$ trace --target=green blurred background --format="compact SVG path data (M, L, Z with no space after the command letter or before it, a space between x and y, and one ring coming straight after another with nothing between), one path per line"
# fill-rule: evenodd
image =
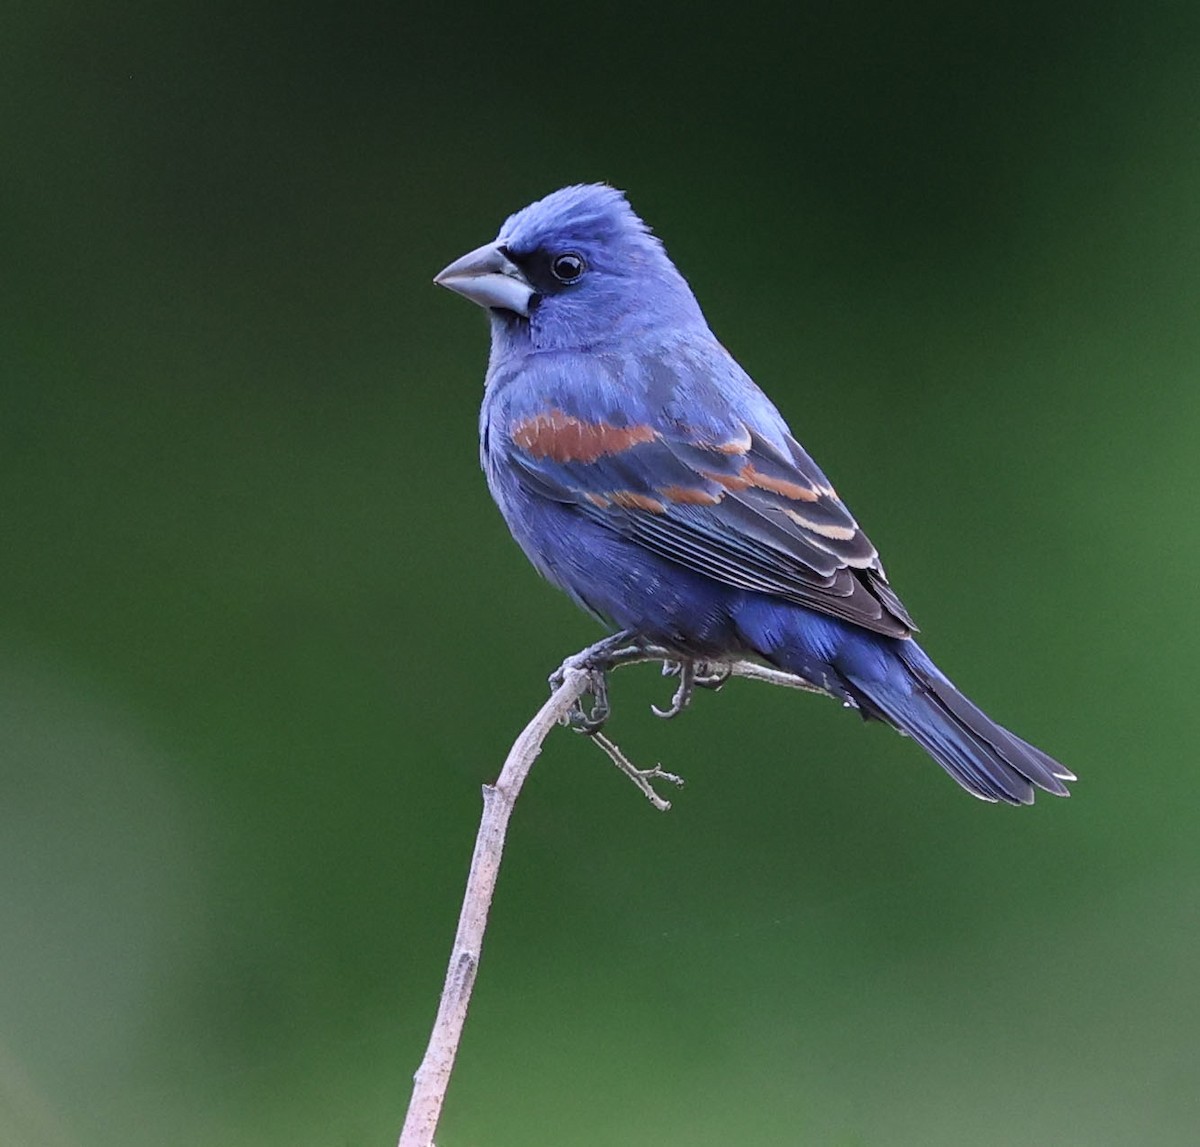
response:
M666 239L721 337L778 403L870 531L938 661L989 710L1079 772L1076 797L1017 811L971 801L911 744L817 699L738 682L668 726L647 713L670 689L647 667L617 678L614 736L644 764L660 759L689 778L671 813L659 816L581 738L555 733L518 808L471 1017L439 1145L1182 1144L1200 1141L1199 849L1194 791L1200 719L1195 572L1200 556L1200 9L1195 4L863 3L700 9L690 5L10 4L3 24L0 307L0 1145L19 1147L380 1144L394 1142L434 1011L479 810L479 790L544 694L547 671L599 632L531 572L490 504L476 461L476 416L487 344L483 315L429 283L443 263L491 237L508 212L568 181L611 180Z

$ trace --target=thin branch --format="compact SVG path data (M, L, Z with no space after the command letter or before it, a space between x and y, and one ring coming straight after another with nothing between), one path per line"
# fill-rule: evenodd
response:
M479 962L488 915L498 876L509 818L515 801L548 733L563 720L588 688L589 674L582 669L567 669L559 686L514 742L495 785L483 785L483 812L440 1004L426 1055L415 1075L412 1097L398 1147L430 1147L433 1141L458 1047Z
M799 676L748 660L739 660L730 665L730 675L825 696L832 696L827 690Z
M592 738L607 755L614 765L631 780L657 810L664 812L671 808L671 802L659 796L650 783L653 779L661 779L678 787L683 787L685 782L679 775L664 771L658 763L652 769L638 769L616 744L600 732L592 733Z
M671 708L677 712L686 705L695 670L668 649L645 645L620 645L612 638L568 659L552 679L553 693L516 739L495 784L483 786L483 809L454 942L435 1023L423 1061L414 1076L414 1087L398 1147L432 1147L458 1047L480 960L487 919L495 889L509 821L516 799L548 735L557 724L569 723L585 694L597 690L605 672L622 665L656 661L680 664L682 683ZM649 782L655 778L682 786L682 779L657 767L647 770L637 769L613 742L599 733L598 727L585 729L613 761L662 812L671 805L655 793ZM719 683L731 675L819 693L826 691L800 678L747 660L706 666L706 674Z

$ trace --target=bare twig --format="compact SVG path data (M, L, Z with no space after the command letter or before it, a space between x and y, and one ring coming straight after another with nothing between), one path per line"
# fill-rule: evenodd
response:
M831 695L827 690L799 676L751 661L741 660L729 665L730 675L816 694L827 696Z
M614 639L569 658L552 678L553 694L519 735L509 752L496 783L482 787L483 809L455 938L435 1023L424 1058L415 1075L411 1099L398 1147L432 1147L479 964L488 915L498 876L508 824L514 804L547 736L558 723L567 723L585 694L594 690L608 668L650 661L679 662L678 653L650 645L620 646ZM611 759L661 812L671 807L649 784L653 778L681 786L682 779L657 767L647 770L637 769L613 742L599 733L598 727L587 730ZM825 690L795 676L748 661L705 666L705 678L718 683L731 675L821 693ZM680 662L689 693L694 670ZM672 707L682 709L679 691Z
M426 1055L415 1075L412 1097L398 1147L431 1147L458 1047L478 966L489 911L498 876L508 822L514 804L547 735L570 711L588 688L589 674L584 669L566 669L562 682L514 742L495 785L483 787L483 812L440 1004Z
M661 779L678 787L683 787L685 781L676 774L664 771L658 763L652 769L638 769L616 744L600 732L592 734L593 739L609 757L613 764L633 782L657 810L665 812L671 808L671 802L659 796L650 783L653 779Z

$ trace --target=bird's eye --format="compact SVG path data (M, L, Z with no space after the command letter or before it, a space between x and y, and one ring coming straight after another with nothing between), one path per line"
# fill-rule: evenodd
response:
M555 278L565 284L570 284L580 280L586 269L586 263L582 256L574 252L566 252L555 257L551 264L551 271Z

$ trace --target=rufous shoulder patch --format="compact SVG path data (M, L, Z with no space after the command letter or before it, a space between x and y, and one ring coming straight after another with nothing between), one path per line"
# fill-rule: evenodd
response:
M546 458L559 463L579 462L590 463L602 457L618 454L639 444L658 439L658 432L650 425L638 424L621 427L602 421L590 422L569 415L556 407L512 424L511 437L514 444L536 458Z

